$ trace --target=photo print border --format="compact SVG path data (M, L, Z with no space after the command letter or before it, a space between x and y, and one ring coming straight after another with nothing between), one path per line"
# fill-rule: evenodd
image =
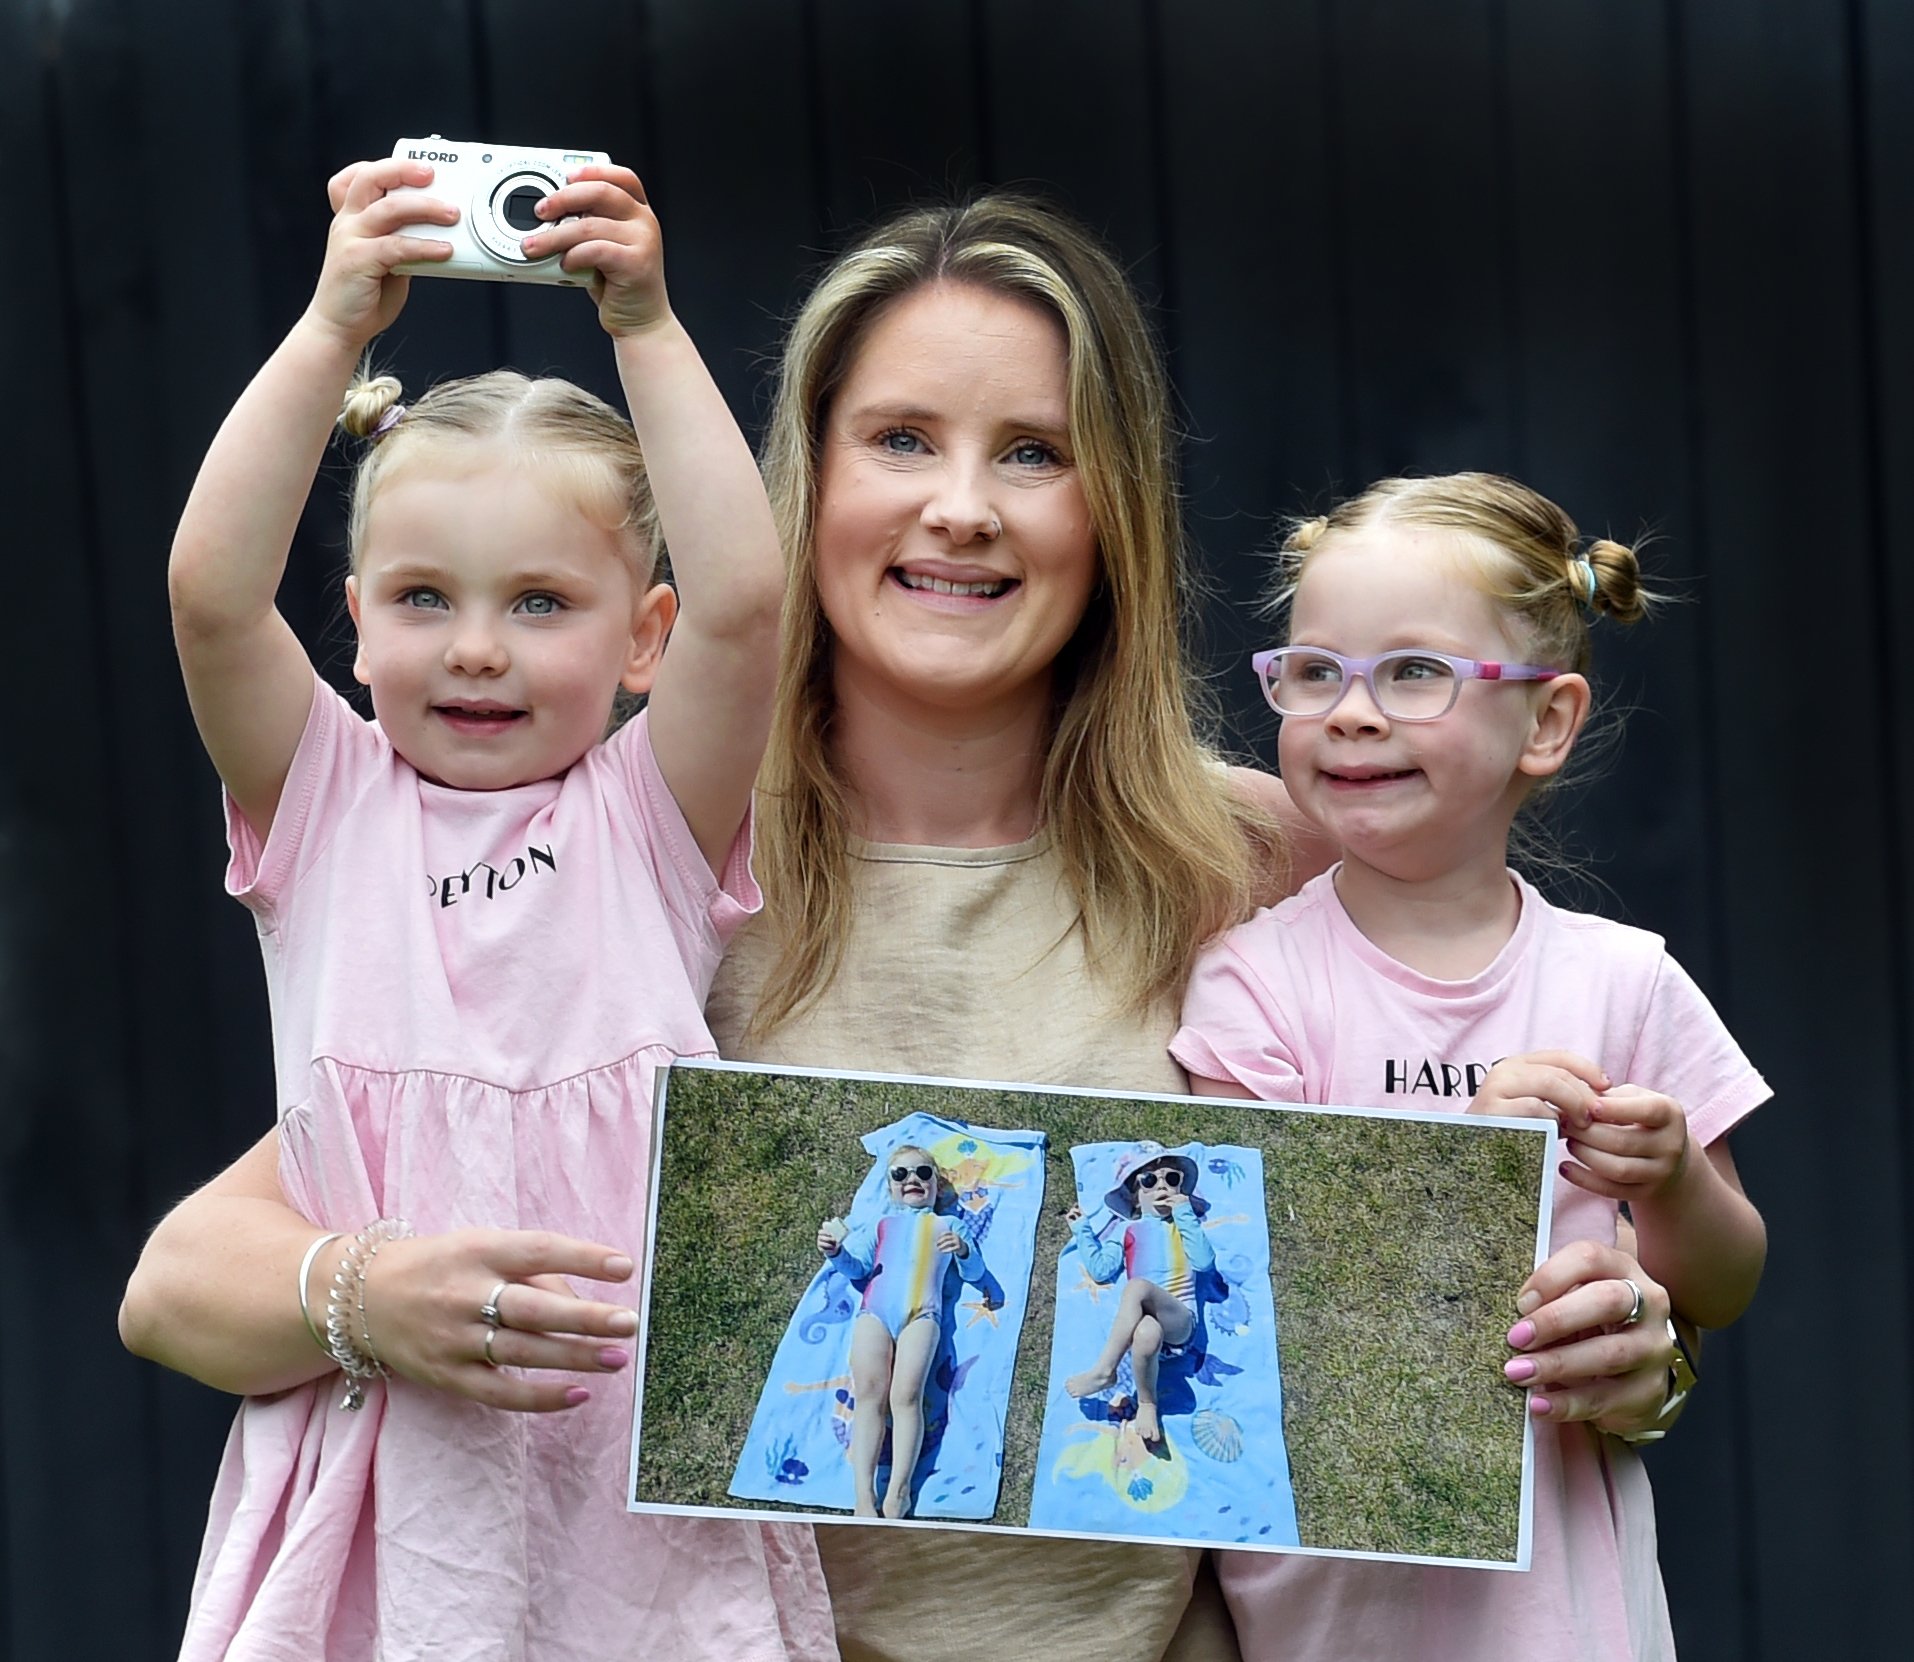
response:
M1514 1291L1545 1255L1558 1140L1552 1122L1417 1111L1311 1107L822 1069L682 1061L660 1071L655 1107L627 1501L630 1511L888 1528L964 1529L1522 1569L1529 1563L1534 1442L1523 1395L1501 1377ZM932 1364L911 1518L852 1517L844 1475L823 1468L849 1454L856 1409L846 1366L775 1379L784 1396L815 1400L827 1441L789 1484L770 1478L772 1444L748 1448L780 1347L802 1322L850 1334L864 1302L861 1284L844 1278L826 1290L818 1234L826 1219L855 1221L858 1196L873 1196L884 1139L915 1114L996 1147L1007 1133L1042 1162L1018 1173L945 1145L936 1158L968 1216L991 1212L979 1242L991 1289L951 1275L944 1296L953 1321L1015 1330L1015 1367L985 1406L947 1333ZM1148 1142L1204 1150L1196 1186L1213 1219L1244 1227L1243 1185L1258 1162L1269 1245L1265 1293L1235 1259L1198 1305L1210 1332L1269 1320L1280 1369L1280 1440L1293 1502L1293 1545L1267 1503L1272 1431L1205 1390L1226 1374L1203 1352L1162 1362L1167 1450L1138 1443L1130 1362L1111 1391L1061 1402L1062 1378L1091 1361L1056 1341L1058 1289L1083 1285L1066 1210L1093 1197L1099 1165L1117 1147ZM988 1511L965 1499L934 1517L965 1484L931 1484L953 1385L972 1426L1000 1421L1002 1445ZM1254 1488L1244 1514L1272 1524L1262 1539L1219 1506L1216 1465L1238 1464ZM1179 1457L1194 1500L1110 1509L1108 1495L1145 1481L1148 1501ZM1054 1433L1074 1408L1085 1428L1061 1465ZM1035 1196L1034 1238L1016 1251L1019 1209ZM1077 1484L1096 1504L1055 1506ZM1121 1275L1101 1299L1113 1314Z

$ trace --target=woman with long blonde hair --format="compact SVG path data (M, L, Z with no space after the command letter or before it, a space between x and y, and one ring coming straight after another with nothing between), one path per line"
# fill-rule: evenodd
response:
M759 797L757 864L767 911L736 940L706 1008L722 1054L744 1060L1175 1093L1187 1084L1165 1049L1194 953L1203 942L1285 887L1275 781L1230 770L1199 734L1211 712L1183 648L1187 560L1175 483L1175 434L1160 356L1130 284L1102 245L1050 208L1010 195L900 213L836 259L793 322L764 452L765 478L791 563L778 706ZM972 1656L1014 1611L1020 1651L1049 1658L1235 1657L1235 1642L1211 1583L1178 1642L1199 1555L1160 1547L818 1530L842 1645L848 1656ZM1127 1621L1118 1636L1100 1619L1120 1590Z

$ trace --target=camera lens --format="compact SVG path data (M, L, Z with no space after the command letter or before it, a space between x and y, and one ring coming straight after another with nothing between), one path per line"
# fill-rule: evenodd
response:
M528 267L557 262L555 254L531 259L521 246L526 237L549 228L536 212L539 202L562 186L564 179L546 168L509 159L482 180L473 201L469 223L476 241L493 258L509 266Z
M541 224L535 212L536 206L546 193L527 184L511 191L499 206L500 216L519 233L529 233L540 228Z

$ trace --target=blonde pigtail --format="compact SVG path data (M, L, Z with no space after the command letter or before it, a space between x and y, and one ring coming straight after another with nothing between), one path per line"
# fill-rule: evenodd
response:
M350 436L363 440L381 436L390 429L392 411L402 408L403 386L396 377L389 375L371 376L363 366L355 375L344 396L337 425Z

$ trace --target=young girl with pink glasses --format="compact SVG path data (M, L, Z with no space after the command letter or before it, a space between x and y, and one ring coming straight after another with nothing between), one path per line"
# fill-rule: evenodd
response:
M1291 534L1283 552L1289 643L1256 659L1266 694L1281 717L1280 770L1294 801L1343 851L1339 865L1225 936L1197 965L1172 1050L1202 1091L1267 1100L1555 1117L1567 1141L1553 1207L1552 1264L1568 1249L1584 1275L1545 1334L1527 1317L1546 1301L1542 1270L1519 1293L1505 1377L1526 1389L1537 1432L1532 1571L1525 1575L1230 1554L1221 1574L1247 1655L1462 1660L1517 1651L1535 1661L1671 1656L1647 1480L1630 1443L1660 1435L1687 1381L1670 1307L1706 1327L1727 1325L1751 1300L1765 1255L1765 1229L1736 1177L1725 1134L1771 1092L1656 935L1553 906L1508 867L1511 832L1522 806L1566 764L1589 715L1590 616L1633 623L1646 609L1634 552L1608 540L1585 545L1558 507L1506 478L1463 475L1385 481ZM1668 1330L1670 1373L1645 1392L1641 1372L1615 1376L1610 1334L1645 1320ZM1621 1204L1632 1218L1638 1263L1616 1246Z

